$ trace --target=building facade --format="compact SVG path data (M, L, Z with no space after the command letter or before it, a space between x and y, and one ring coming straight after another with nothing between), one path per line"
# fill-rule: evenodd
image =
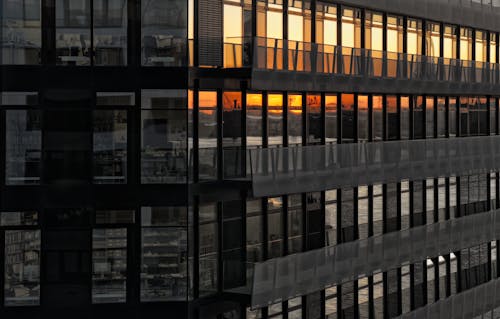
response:
M1 0L0 205L0 318L90 318L166 316L170 318L216 319L381 318L441 316L453 314L453 318L500 317L499 255L500 219L496 214L500 204L500 121L500 3L496 0L336 0Z

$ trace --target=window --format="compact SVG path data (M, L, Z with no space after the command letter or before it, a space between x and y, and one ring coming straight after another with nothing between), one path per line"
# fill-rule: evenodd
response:
M383 60L382 62L384 46L383 45L384 32L383 19L383 15L380 13L376 13L368 11L366 12L365 31L365 48L371 50L373 72L375 76L383 76Z
M369 231L370 226L369 225L370 222L369 217L369 207L370 209L369 200L369 195L368 186L358 186L358 198L357 202L358 212L358 229L359 239L366 238L370 236Z
M2 301L5 306L35 306L40 304L40 271L41 237L40 230L36 229L38 222L38 212L0 212L0 227L9 226L9 230L5 230L4 235L4 249L3 253L4 271L4 300Z
M318 2L316 5L316 42L320 44L319 50L323 49L324 55L323 62L323 70L331 74L335 69L334 62L334 55L335 46L337 46L337 9L336 5Z
M186 181L187 171L187 91L183 90L142 90L141 123L141 182L145 184L158 183L182 183Z
M34 109L15 109L6 110L6 169L6 185L17 185L38 184L40 181L40 176L41 146L42 142L41 121L41 111Z
M269 94L268 97L268 145L270 146L283 145L283 95L279 94Z
M263 119L262 98L262 94L256 93L247 93L247 100L246 117L247 135L246 137L247 141L247 148L254 148L262 146L263 138L262 136L263 132Z
M446 98L444 97L438 97L437 100L437 124L436 122L437 130L437 137L440 138L446 137L446 129L447 131L446 123L447 119L446 118Z
M490 96L489 101L489 131L490 135L496 135L498 132L498 112L497 103L498 99Z
M342 143L351 143L355 141L356 120L355 113L355 107L354 94L342 94L341 96L342 110L341 108L342 120L342 125L341 129L342 133Z
M181 300L186 300L187 296L187 226L187 211L186 207L141 207L141 266L140 283L141 294L140 301L145 302ZM206 271L201 266L202 262L200 259L200 270ZM206 240L201 235L200 233L200 240ZM200 246L200 253L203 247ZM207 243L211 244L213 240Z
M199 179L215 179L217 176L217 141L218 133L217 128L218 124L217 117L217 92L213 91L199 91L199 119L198 128L199 150ZM180 129L178 133L182 132Z
M124 303L126 300L127 260L127 228L100 228L98 229L93 229L92 242L92 303Z
M399 139L400 133L400 127L398 109L398 100L397 96L386 96L386 109L387 109L386 113L387 119L386 118L387 132L387 136L388 140L395 140Z
M255 262L262 261L263 255L263 223L262 202L261 198L256 200L247 201L246 206L246 212L247 216L246 223L246 247L247 261L251 262Z
M473 43L472 34L472 29L466 28L460 28L460 59L466 61L471 61L472 59L472 41Z
M483 31L477 30L475 32L475 57L476 61L482 62L486 62L487 56L487 32Z
M498 43L497 34L490 32L489 37L491 38L489 39L490 45L490 58L489 62L492 63L496 63L497 59L497 53Z
M326 143L337 143L338 126L337 117L337 111L338 113L337 106L338 108L337 99L337 95L326 95L325 98L325 137Z
M128 19L127 12L127 0L94 0L93 9L93 23L94 27L93 31L94 65L127 65L127 23Z
M373 141L380 141L384 140L383 116L383 109L384 97L379 95L374 95L376 96L372 96L372 137Z
M409 139L410 137L410 98L407 96L401 96L400 99L401 122L401 139Z
M56 47L57 63L63 65L70 65L85 66L90 65L91 49L91 8L91 0L56 0Z
M426 33L426 55L430 57L440 57L440 25L437 23L431 22L427 22Z
M303 238L303 218L302 195L300 194L288 195L288 223L287 227L288 235L288 253L297 253L302 251Z
M411 55L422 55L422 21L420 20L408 18L407 23L407 53ZM408 58L411 59L411 57Z
M337 244L337 190L329 190L325 192L325 246L332 246Z
M446 59L456 59L457 57L456 50L457 52L457 36L456 32L457 28L456 26L449 25L445 25L444 29L443 50L443 57ZM449 63L450 62L445 60L445 62Z
M323 130L324 123L323 122L321 102L321 95L312 95L308 94L306 99L307 103L307 131L306 135L307 139L307 144L310 145L320 144L322 140Z
M274 258L279 257L283 255L283 214L283 203L281 197L277 197L275 198L268 198L267 205L268 212L267 216L268 220L268 258Z
M424 118L425 114L424 113L424 100L422 96L413 96L413 137L414 139L418 139L425 138L426 131L424 125L425 125Z
M2 44L1 51L1 64L31 65L40 63L41 43L41 0L20 0L18 1L2 1L2 13L1 17L2 23L1 32Z
M372 200L372 211L373 209L372 215L373 231L373 235L381 235L383 232L383 211L384 207L383 194L383 185L373 185L372 188L373 199Z
M355 218L355 196L353 188L345 188L341 190L341 199L340 220L341 242L343 243L355 240L357 231L357 225L354 224Z
M358 142L364 142L368 141L370 137L369 130L370 126L369 119L369 96L365 95L357 95L358 105L358 116L357 120L358 132Z
M242 166L242 157L244 153L242 153L242 129L241 125L242 119L242 92L223 92L223 156L224 162L224 177L235 177L242 176L243 167Z
M335 285L334 287L328 288L325 291L325 313L326 319L337 319L337 288Z
M425 104L425 109L426 115L425 113L426 129L426 137L429 138L433 138L434 136L434 123L435 101L434 97L427 96L425 100L426 106Z
M186 43L187 37L187 1L175 0L170 1L156 0L141 0L141 18L142 26L141 30L142 48L142 66L185 66L187 63L187 47Z
M93 122L93 141L94 175L94 182L100 184L114 183L119 184L127 182L127 110L106 110L100 109L93 112L94 121Z
M291 145L298 144L302 144L302 94L290 94L287 96L288 100L288 115L287 119L288 123L288 144Z
M224 9L224 15L223 19L224 25L223 29L224 35L224 67L242 67L243 45L243 10L241 6L233 3L230 4L224 4L223 11Z
M199 292L200 296L208 295L217 292L218 282L219 278L218 273L218 245L219 241L217 216L218 216L217 206L214 204L207 204L199 207L199 286Z
M448 100L448 119L449 131L448 133L450 137L456 137L457 135L457 124L458 114L457 116L458 108L459 106L457 102L457 98L453 97L449 97Z

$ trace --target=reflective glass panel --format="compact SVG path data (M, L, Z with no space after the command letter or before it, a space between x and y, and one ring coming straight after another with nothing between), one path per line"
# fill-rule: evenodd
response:
M14 230L12 231L5 231L5 237L4 264L5 268L4 273L4 306L32 306L39 305L40 301L40 230Z
M338 128L337 115L337 95L326 95L325 98L325 137L326 143L336 143L337 141Z
M19 226L38 225L38 212L0 212L0 226Z
M1 64L40 64L41 38L41 0L34 0L14 1L10 1L2 1L1 25L2 51L0 56L2 57Z
M302 143L302 95L298 94L291 94L287 96L288 100L288 141L289 145L300 144Z
M278 145L283 145L283 96L280 94L269 94L268 97L268 142L269 146Z
M186 50L187 34L187 1L177 0L168 1L160 0L141 0L142 44L142 65L149 66L183 66L187 64L187 54Z
M187 171L187 91L183 90L144 90L142 94L141 127L141 183L181 183L186 181Z
M94 54L93 56L95 65L127 65L127 23L128 19L127 12L127 0L93 0L93 42Z
M258 94L248 93L247 96L246 122L247 128L247 147L251 148L256 147L262 146L263 115L262 108L262 94Z
M78 66L90 65L91 45L90 33L91 21L90 11L91 5L91 0L56 0L56 47L57 63L63 65L80 65Z
M38 110L6 110L6 185L14 185L37 184L40 182L40 167L42 138L41 127L41 112Z
M92 300L93 303L124 303L126 299L127 263L127 230L124 228L111 228L107 229L94 229L92 240Z
M94 182L100 184L109 184L107 183L119 184L127 182L127 110L96 110L94 113L93 136L94 177Z
M307 95L307 144L317 144L321 143L323 131L323 126L321 110L321 95Z
M217 92L211 91L199 91L199 119L198 128L199 150L199 175L200 179L214 179L217 175L217 139L218 135L217 126Z

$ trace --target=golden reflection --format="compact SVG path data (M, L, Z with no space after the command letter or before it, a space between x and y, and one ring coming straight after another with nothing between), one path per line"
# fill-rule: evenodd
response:
M486 42L486 33L482 31L477 30L476 32L475 49L475 53L476 61L485 62L486 62L486 51L487 47Z
M373 103L372 108L373 106L373 110L382 110L383 108L383 96L375 95L372 98Z
M402 17L388 16L387 21L387 51L395 53L403 53L403 37L404 35L402 21Z
M354 110L354 94L341 94L341 98L342 110L345 111L350 111Z
M443 47L444 45L443 52L443 57L449 59L456 59L456 42L457 44L456 27L454 26L445 26L444 30Z
M460 28L460 59L463 60L468 61L472 60L472 30L468 28Z
M262 108L262 94L258 93L247 93L247 102L246 100L247 106L258 107Z
M407 96L402 96L400 99L400 105L401 109L403 109L408 110L410 107L409 97Z
M422 24L421 20L412 19L408 19L407 24L407 53L410 54L417 55L421 54L422 40Z
M188 90L188 109L192 110L194 106L194 94L193 90Z
M272 11L267 11L267 36L268 38L277 39L282 39L283 37L283 27L282 12Z
M358 110L361 111L368 110L369 104L368 102L369 100L367 95L359 95L358 98Z
M360 14L359 9L344 8L342 16L342 46L352 48L361 48L361 20L359 17Z
M215 91L200 91L199 94L199 106L202 107L217 107L217 92Z
M497 53L497 38L496 34L490 33L490 58L489 62L492 63L496 63Z
M427 56L436 57L440 57L440 25L436 23L429 22L427 25L427 34L426 38L427 50L426 54Z
M268 94L268 106L271 107L275 107L277 106L282 107L283 105L283 95L281 94Z

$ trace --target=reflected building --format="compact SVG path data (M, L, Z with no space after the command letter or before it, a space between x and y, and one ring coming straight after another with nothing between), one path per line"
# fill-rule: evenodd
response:
M326 319L423 317L460 304L463 317L500 317L500 296L499 266L500 214L500 113L500 2L493 0L418 1L227 0L1 0L0 87L0 318L144 318L162 316L199 319Z

